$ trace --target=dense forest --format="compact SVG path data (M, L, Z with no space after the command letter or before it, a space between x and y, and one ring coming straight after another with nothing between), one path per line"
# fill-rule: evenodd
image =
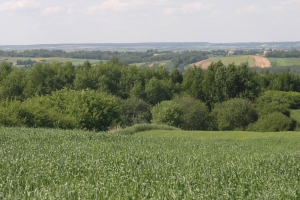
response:
M294 130L298 124L290 118L290 109L300 109L300 76L287 72L274 74L267 71L262 75L249 69L245 64L237 66L233 64L225 66L220 62L212 63L206 71L192 66L183 75L177 68L170 72L161 67L155 68L143 68L125 64L116 59L112 59L108 62L102 62L93 66L87 61L82 65L76 68L71 62L63 63L53 63L35 64L32 68L25 70L14 68L7 62L0 63L0 124L4 126L49 127L56 127L70 129L106 130L111 126L129 126L139 123L154 123L171 125L188 130L240 130L271 131Z

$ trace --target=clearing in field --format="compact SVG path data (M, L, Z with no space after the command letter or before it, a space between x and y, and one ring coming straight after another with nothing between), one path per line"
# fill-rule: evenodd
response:
M271 63L270 62L267 58L260 56L254 56L255 61L255 65L258 67L264 68L271 67Z

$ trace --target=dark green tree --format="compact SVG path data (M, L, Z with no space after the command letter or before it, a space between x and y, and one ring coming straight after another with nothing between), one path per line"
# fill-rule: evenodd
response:
M250 123L254 123L257 119L258 115L254 106L249 100L242 99L238 98L234 98L217 105L215 107L212 112L212 115L216 121L219 130L245 130Z

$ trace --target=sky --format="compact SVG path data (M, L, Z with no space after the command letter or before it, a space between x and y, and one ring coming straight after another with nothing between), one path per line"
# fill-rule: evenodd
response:
M58 44L63 43L131 43L156 42L203 42L220 43L243 42L267 42L300 41L300 0L183 0L83 0L0 0L0 45Z

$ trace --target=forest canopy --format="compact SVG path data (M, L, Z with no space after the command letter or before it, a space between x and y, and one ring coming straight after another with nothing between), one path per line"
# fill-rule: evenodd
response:
M45 127L76 128L92 130L107 130L110 126L117 125L124 127L139 123L148 123L152 122L173 125L183 129L192 130L261 130L268 131L266 127L262 127L262 122L275 123L274 120L267 120L268 116L273 117L280 116L286 124L282 124L278 127L274 125L272 130L293 130L297 123L290 118L290 109L300 109L300 80L299 76L288 72L273 74L267 71L262 75L253 71L244 64L238 65L231 64L226 66L221 62L212 63L207 70L191 66L184 74L175 68L171 73L162 67L154 68L149 67L143 68L123 63L117 59L113 59L108 62L102 62L92 66L88 60L76 68L71 62L61 63L57 62L51 63L38 63L28 70L24 70L12 67L8 62L0 63L0 124L6 126ZM249 116L242 122L236 121L242 116Z

